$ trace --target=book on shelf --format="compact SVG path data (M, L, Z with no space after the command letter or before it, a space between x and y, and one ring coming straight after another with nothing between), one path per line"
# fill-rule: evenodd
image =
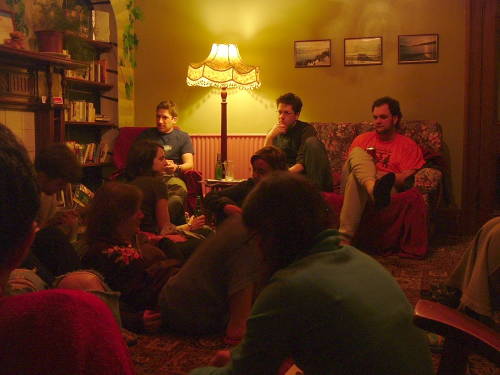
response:
M69 108L65 108L64 113L64 120L74 122L96 122L96 114L95 107L93 102L89 102L82 100L74 100L69 102Z
M66 78L70 78L88 81L105 84L107 81L107 59L101 59L89 62L86 68L77 69L73 70L67 69L64 74Z
M105 163L110 161L110 157L109 152L110 152L109 145L105 143L95 143L81 144L75 141L67 141L66 144L74 153L79 161L83 165L96 164L100 164Z
M111 116L109 115L99 114L95 114L95 121L102 122L107 122L111 121Z
M97 41L110 42L110 29L109 25L110 15L108 12L99 10L92 10L91 16L93 33L92 34L92 39Z

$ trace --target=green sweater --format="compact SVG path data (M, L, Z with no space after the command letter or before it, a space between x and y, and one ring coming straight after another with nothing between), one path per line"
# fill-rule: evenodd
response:
M190 375L215 374L275 375L284 359L291 357L306 374L428 375L433 374L431 359L424 334L412 324L413 310L396 281L387 270L371 257L350 246L338 247L337 231L327 230L319 235L316 244L301 257L287 267L275 273L256 301L247 324L247 333L242 343L233 350L231 362L224 368L207 367L194 370Z

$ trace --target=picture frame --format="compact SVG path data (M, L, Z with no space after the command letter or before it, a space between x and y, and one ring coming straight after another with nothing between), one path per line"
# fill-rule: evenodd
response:
M383 56L382 37L364 37L360 38L344 38L344 66L350 66L375 65L379 65L383 64Z
M11 33L15 30L14 25L13 16L12 12L8 11L9 10L0 9L0 45L5 43L5 40L11 38L10 33Z
M423 63L434 63L438 62L439 54L439 34L417 34L413 35L398 35L398 64Z
M295 68L327 67L331 66L331 39L324 39L322 40L300 40L294 42L294 52Z

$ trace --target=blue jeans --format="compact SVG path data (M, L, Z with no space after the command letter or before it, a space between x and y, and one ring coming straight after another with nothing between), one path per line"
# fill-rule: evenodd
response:
M52 288L57 288L63 279L69 276L78 278L79 275L89 276L90 275L95 276L101 288L89 289L79 289L92 294L93 294L102 300L110 309L119 325L121 326L121 321L119 307L119 299L120 293L111 290L99 273L93 270L80 270L71 272L60 276L56 278L52 286L50 286L38 276L34 270L24 268L20 268L12 271L7 282L5 293L7 295L16 295L40 291Z

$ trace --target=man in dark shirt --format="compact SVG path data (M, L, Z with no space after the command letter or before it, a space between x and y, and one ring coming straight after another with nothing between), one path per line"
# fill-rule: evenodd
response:
M298 96L292 93L288 93L281 96L276 100L277 104L278 122L267 134L265 144L277 146L285 152L290 173L291 172L304 174L311 180L323 191L333 191L333 186L330 166L324 145L317 137L316 130L309 124L298 120L302 106L302 101Z
M167 162L165 181L167 183L169 200L169 210L171 219L174 224L180 225L185 223L184 212L184 202L187 192L187 187L183 180L177 176L181 173L193 169L193 161L194 149L190 138L188 134L175 127L178 117L175 103L170 100L166 100L159 103L156 108L156 128L145 129L137 138L136 142L143 139L149 139L154 141L161 145L164 149Z

